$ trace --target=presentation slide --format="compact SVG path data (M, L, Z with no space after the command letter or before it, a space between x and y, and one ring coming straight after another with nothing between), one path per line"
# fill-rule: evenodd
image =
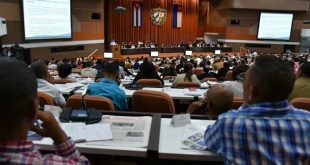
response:
M274 40L289 40L291 35L291 31L293 19L293 13L279 13L265 12L261 12L258 32L257 39Z
M28 40L51 39L59 39L72 38L71 17L71 0L23 0L23 9L24 27L24 31L25 39Z

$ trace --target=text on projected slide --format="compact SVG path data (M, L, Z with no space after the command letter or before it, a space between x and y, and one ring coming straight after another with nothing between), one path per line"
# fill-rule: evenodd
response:
M71 38L71 1L69 0L23 0L24 27L25 29L25 40L42 39L48 39L67 38Z

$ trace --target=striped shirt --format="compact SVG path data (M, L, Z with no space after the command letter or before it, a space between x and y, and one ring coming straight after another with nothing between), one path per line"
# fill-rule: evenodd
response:
M47 165L86 165L90 163L86 157L82 156L75 146L72 140L70 139L63 144L55 145L54 146L56 150L56 154L50 154L42 156L40 152L36 149L31 141L0 141L0 164L4 164L25 165L38 165L42 164Z
M218 119L214 125L208 127L205 133L205 139L208 150L220 155L224 158L225 164L237 164L241 165L250 164L255 164L296 165L305 165L310 164L310 112L294 108L286 101L280 101L282 102L256 104L248 106L244 105L237 110L234 110L224 114L220 115Z

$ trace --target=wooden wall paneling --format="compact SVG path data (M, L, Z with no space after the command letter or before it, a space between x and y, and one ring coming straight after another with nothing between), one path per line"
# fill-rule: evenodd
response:
M132 22L132 4L130 0L124 1L110 1L110 5L109 10L110 14L109 21L109 39L114 39L118 42L136 42L140 41L147 42L153 42L157 44L178 43L184 41L193 41L197 36L197 27L198 23L197 10L197 0L187 1L160 0L159 1L149 0L144 0L143 3L144 8L143 23L143 27L133 27ZM151 22L150 14L150 10L159 6L162 8L167 9L167 22L162 26L153 26ZM182 28L172 28L172 22L173 16L172 11L173 3L178 3L182 4L183 8L183 20ZM120 4L129 10L125 13L115 13L113 10Z

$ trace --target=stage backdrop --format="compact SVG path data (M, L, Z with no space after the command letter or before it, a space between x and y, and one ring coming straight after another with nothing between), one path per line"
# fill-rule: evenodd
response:
M140 27L133 26L133 13L132 0L116 0L114 1L110 1L109 10L109 41L115 39L118 43L123 42L135 42L139 41L148 42L153 42L160 45L163 44L168 44L178 43L184 41L193 41L197 38L198 20L198 0L142 0L143 10L142 26ZM155 8L159 7L167 10L167 22L162 26L158 26L152 25L150 14L151 9ZM173 4L178 4L182 6L182 28L173 28ZM129 10L124 13L117 13L113 11L119 5L125 7Z

